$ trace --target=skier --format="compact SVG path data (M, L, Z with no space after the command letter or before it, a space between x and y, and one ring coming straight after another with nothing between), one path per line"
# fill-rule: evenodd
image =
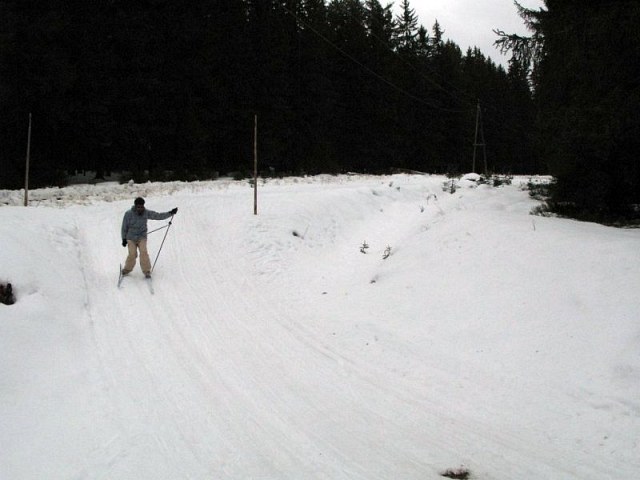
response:
M139 248L140 256L140 266L146 278L151 278L151 264L147 249L147 220L161 220L166 219L176 214L178 210L177 207L168 212L160 213L150 210L145 209L145 200L139 196L134 202L134 206L124 214L121 230L122 244L123 247L128 247L128 255L121 275L127 275L133 270Z

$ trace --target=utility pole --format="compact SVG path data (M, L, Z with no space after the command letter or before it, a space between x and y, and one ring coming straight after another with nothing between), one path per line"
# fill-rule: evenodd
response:
M254 215L257 215L257 187L258 179L257 158L257 127L258 117L256 113L254 116Z
M28 206L28 200L29 178L30 151L31 136L32 124L32 114L29 112L28 136L27 143L26 160L25 177L25 183L24 206Z
M472 172L476 174L476 151L477 147L481 146L483 150L484 162L484 172L485 176L488 176L488 168L486 154L486 147L483 130L482 121L481 109L479 100L478 99L477 107L476 122L475 129L474 146L473 157ZM480 131L481 143L478 143L478 134Z

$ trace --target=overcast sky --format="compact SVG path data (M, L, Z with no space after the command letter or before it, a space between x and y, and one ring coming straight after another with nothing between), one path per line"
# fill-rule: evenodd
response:
M528 34L512 0L410 0L409 5L414 9L419 21L430 33L436 18L444 32L445 39L450 39L460 46L464 54L469 47L477 46L485 56L491 57L494 62L506 66L509 58L500 54L499 50L492 45L498 37L493 33L493 29L500 29L510 33ZM543 0L520 0L519 3L525 7L537 9L543 6ZM396 15L401 1L395 0L394 4Z

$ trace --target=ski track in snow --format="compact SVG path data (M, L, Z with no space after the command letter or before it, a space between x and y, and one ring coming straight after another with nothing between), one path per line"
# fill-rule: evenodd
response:
M154 274L155 295L151 295L138 266L116 289L117 267L126 254L119 244L119 223L132 195L126 187L114 190L107 202L78 200L59 209L33 209L45 227L24 223L68 261L48 259L49 266L63 265L58 287L83 314L69 323L75 343L65 362L81 361L75 372L82 380L64 380L81 388L66 399L60 414L71 419L66 448L51 438L35 439L32 452L45 457L60 448L64 454L53 465L44 459L27 468L16 446L14 458L1 454L0 477L47 478L393 479L438 479L444 469L466 465L477 479L526 478L623 479L639 468L638 445L625 444L629 432L640 425L640 402L607 395L609 368L600 364L607 351L588 361L591 336L580 331L583 322L596 327L599 313L607 310L596 298L577 298L575 310L549 309L536 296L552 298L563 275L547 268L554 261L565 261L575 247L574 234L613 263L615 256L597 239L602 227L587 225L561 233L566 221L527 216L534 202L516 187L464 189L452 194L442 192L442 178L401 176L265 185L260 190L259 216L252 216L249 189L233 184L170 186L158 191L146 185L147 207L161 212L179 206ZM638 363L630 366L631 349L617 372L630 391L638 392ZM596 290L617 302L616 288L595 279ZM152 262L165 231L150 235ZM57 431L56 420L38 415L46 433ZM621 232L619 243L640 242L637 232ZM625 341L614 330L602 328L615 345ZM37 433L35 425L31 433L11 430L22 441ZM627 321L629 299L615 317ZM558 322L558 335L550 335L549 318ZM575 296L581 293L570 277L567 283ZM65 321L62 311L52 314L50 321ZM365 240L371 246L364 255L358 251ZM574 361L563 350L576 347ZM587 259L576 254L576 269ZM390 258L381 258L386 247L391 246ZM544 237L558 228L562 236ZM539 258L543 267L537 270L533 257ZM531 249L521 258L516 249ZM31 297L40 293L34 282ZM164 222L149 222L150 230Z

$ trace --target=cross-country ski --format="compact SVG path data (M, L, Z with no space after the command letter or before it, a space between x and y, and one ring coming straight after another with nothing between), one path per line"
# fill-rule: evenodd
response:
M145 282L147 283L150 293L153 294L155 293L154 290L152 278L150 276L145 278Z
M117 285L118 288L121 288L122 282L124 277L122 269L122 265L120 263L119 268L119 275Z
M148 289L151 294L154 294L155 292L151 275L147 276L143 276L141 280L146 284ZM120 266L120 271L117 286L119 289L123 289L123 284L125 277L131 277L131 274L123 274L122 270L122 266ZM126 281L128 282L136 279L135 278L131 278L131 279Z

